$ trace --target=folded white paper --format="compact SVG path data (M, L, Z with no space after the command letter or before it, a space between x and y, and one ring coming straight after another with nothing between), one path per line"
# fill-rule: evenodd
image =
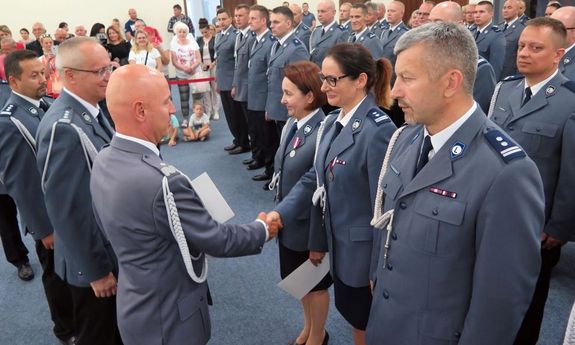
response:
M234 213L207 173L205 172L192 181L192 186L213 219L220 223L224 223L233 217Z
M297 299L300 300L314 288L324 277L329 271L329 254L327 252L320 265L314 266L309 259L300 266L278 284L279 287Z

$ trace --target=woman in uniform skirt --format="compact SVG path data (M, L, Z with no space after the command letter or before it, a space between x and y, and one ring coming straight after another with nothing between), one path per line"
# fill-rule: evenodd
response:
M326 103L326 97L321 91L321 82L319 78L319 66L306 60L285 66L282 86L283 96L281 101L286 107L290 116L283 130L279 147L275 156L275 169L273 182L269 185L276 190L276 201L280 202L285 197L304 174L312 168L318 129L325 116L320 107ZM308 260L310 255L309 249L310 218L311 210L309 206L303 212L292 218L282 218L284 227L279 236L280 271L282 279L286 277L303 263ZM329 295L327 290L332 284L331 275L327 274L301 301L304 317L304 327L298 336L290 344L322 345L327 343L329 335L324 331L329 305Z

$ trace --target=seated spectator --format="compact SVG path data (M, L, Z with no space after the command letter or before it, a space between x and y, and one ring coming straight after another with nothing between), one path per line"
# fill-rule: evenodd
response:
M6 77L4 67L4 60L7 55L12 52L16 50L17 50L16 43L13 39L9 37L5 37L0 40L0 80L7 80ZM2 107L1 103L0 107Z
M110 59L120 65L124 65L128 64L128 59L131 47L131 44L124 39L121 34L121 30L116 27L112 25L108 27L106 31L107 35L107 41L106 48L110 55Z
M111 26L115 27L119 30L118 31L122 32L121 36L124 37L124 33L122 31L121 25L119 20L118 18L114 18L112 21L112 22Z
M30 34L28 29L24 28L21 28L20 30L21 40L18 42L25 45L33 41L34 40L30 38Z
M69 37L66 30L62 28L59 28L55 31L54 36L54 44L56 45L58 45Z
M86 36L87 32L87 31L83 25L77 25L75 28L75 34L77 37L81 37Z
M37 22L33 24L32 28L32 32L36 39L26 45L26 49L28 49L36 52L39 57L43 54L43 50L40 43L40 36L41 36L46 33L45 26L41 23Z
M177 118L174 114L170 114L170 128L168 134L163 138L162 139L162 143L168 142L169 147L170 146L176 146L179 134L180 129L179 122Z
M0 25L0 41L4 38L8 38L12 39L12 33L8 26L4 25ZM16 44L16 49L24 49L25 45L25 44L15 42Z
M69 28L68 23L64 22L60 22L58 26L59 29L63 29L66 33L66 38L64 39L67 39L75 37L75 35L70 33L69 32Z
M209 124L209 117L204 111L204 106L199 102L195 102L193 108L193 112L194 114L191 118L189 127L183 129L184 141L205 141L208 137L211 131Z
M135 36L136 43L132 47L128 59L130 64L140 64L145 65L151 68L161 71L162 62L161 61L161 56L158 50L153 47L148 38L148 34L144 31L136 31Z
M56 67L56 50L54 46L54 42L52 38L49 34L45 34L40 37L40 41L43 51L43 55L39 59L45 67L45 76L47 83L47 94L52 96L56 96L60 94L62 88L62 84Z

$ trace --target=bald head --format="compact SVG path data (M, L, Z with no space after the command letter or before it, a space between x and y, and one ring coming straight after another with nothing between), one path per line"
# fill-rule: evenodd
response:
M175 113L175 109L171 100L169 87L163 74L144 65L132 64L119 68L111 75L106 92L107 105L119 133L142 139L156 144L160 142L162 137L168 133L170 122L170 114Z
M433 22L450 22L459 24L463 24L463 13L460 5L453 1L445 1L440 3L433 8L430 13L430 20Z
M299 25L301 21L303 16L303 12L301 7L297 4L293 3L288 6L288 7L292 12L294 16L294 26L295 26Z
M567 48L575 44L575 28L575 6L566 6L556 10L551 16L551 18L556 19L562 22L567 29Z

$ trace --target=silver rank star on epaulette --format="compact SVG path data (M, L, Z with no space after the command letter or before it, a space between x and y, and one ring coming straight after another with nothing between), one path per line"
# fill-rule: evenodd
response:
M378 110L373 110L368 113L368 117L372 118L374 121L378 126L382 123L389 122L390 120L390 118L384 113Z
M493 129L489 130L485 133L485 136L490 145L498 152L505 163L509 163L512 160L516 158L525 157L526 155L522 148L517 145L510 139L504 134L500 130Z
M162 162L160 165L162 166L160 169L163 174L167 177L169 177L172 175L176 174L178 171L175 167L171 165L167 165L167 164Z
M16 105L12 104L8 104L0 113L2 115L12 115L13 112L16 107Z

